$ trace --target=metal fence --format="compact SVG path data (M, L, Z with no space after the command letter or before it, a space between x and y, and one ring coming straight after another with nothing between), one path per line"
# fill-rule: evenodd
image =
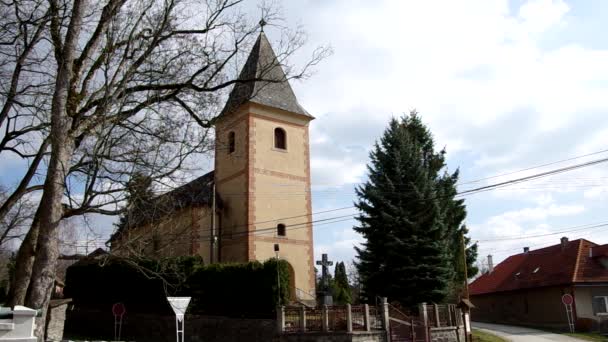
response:
M285 307L284 310L284 326L283 330L286 332L294 332L301 331L300 319L300 315L301 309L298 307Z
M303 306L295 306L281 307L279 312L278 321L280 331L284 333L307 332L342 332L363 331L384 330L387 323L383 322L382 309L375 307L366 305L343 305L316 307L312 308Z

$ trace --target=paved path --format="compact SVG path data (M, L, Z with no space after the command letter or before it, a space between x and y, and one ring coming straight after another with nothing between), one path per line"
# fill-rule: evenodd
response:
M567 342L580 342L585 340L583 340L563 335L551 333L535 329L522 327L504 325L474 322L472 324L473 328L484 330L514 342L546 342L550 341Z

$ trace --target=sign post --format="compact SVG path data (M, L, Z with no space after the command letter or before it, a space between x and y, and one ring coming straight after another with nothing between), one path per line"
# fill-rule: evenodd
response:
M121 337L121 333L122 321L123 316L126 312L126 309L123 303L115 303L112 307L112 311L115 319L114 324L115 340L119 341Z
M561 299L565 307L568 321L569 328L571 333L574 333L575 331L574 319L573 314L572 305L574 301L572 295L568 294L564 294Z
M190 301L192 297L167 297L167 301L168 300L176 316L176 334L177 342L181 342L185 341L184 330L184 316ZM181 334L181 341L180 338L180 332Z

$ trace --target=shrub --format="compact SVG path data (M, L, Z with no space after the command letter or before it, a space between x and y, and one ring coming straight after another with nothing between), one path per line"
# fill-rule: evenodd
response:
M256 261L245 263L203 265L202 260L198 257L180 257L155 260L146 260L130 261L111 259L105 263L91 260L78 262L67 269L65 294L67 298L72 298L74 306L79 309L97 310L110 312L114 303L123 302L128 312L139 313L172 314L172 311L166 300L166 296L188 296L192 298L188 313L229 316L234 317L271 317L279 300L277 290L277 277L280 276L281 303L285 303L290 299L288 265L286 261L277 262L273 258L263 263Z

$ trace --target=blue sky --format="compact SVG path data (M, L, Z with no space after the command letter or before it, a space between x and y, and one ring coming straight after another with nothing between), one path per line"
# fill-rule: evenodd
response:
M449 169L460 168L463 181L479 179L608 148L608 36L602 33L606 30L608 3L604 1L531 0L527 1L486 0L364 1L330 1L310 0L281 2L289 26L302 25L309 35L308 43L290 62L299 66L316 46L324 44L332 45L334 54L319 65L310 79L292 84L301 104L316 117L310 128L314 212L350 206L355 199L353 188L365 179L365 166L372 143L380 136L390 117L417 109L434 134L439 147L447 146ZM585 224L608 221L605 202L608 197L608 174L605 164L495 191L467 197L468 224L473 238L480 241L480 257L492 253L497 262L529 245L533 249L557 243L562 234L572 239L583 237L599 243L608 243L608 228L598 228L542 237L502 241L489 240L550 233ZM362 240L352 229L353 221L315 226L315 253L328 252L331 259L348 261L354 257L353 245ZM18 167L12 159L0 163L0 182L10 185ZM93 216L88 221L93 230L108 235L113 218ZM549 167L475 183L481 185L551 169ZM319 219L352 213L345 210L314 216ZM244 8L254 16L259 12L254 1ZM271 40L276 39L276 31L270 26L265 29ZM569 164L608 156L607 153L574 161ZM211 163L202 161L201 173L210 169Z
M607 2L546 0L518 1L456 1L298 2L285 5L286 13L309 30L311 44L330 43L335 54L320 65L312 79L294 85L301 103L317 117L311 127L314 211L352 205L354 186L365 179L365 165L370 147L382 132L389 118L416 108L435 135L438 146L447 146L449 169L460 168L462 181L478 179L601 150L608 148L608 102L608 39L604 34ZM595 167L467 197L468 225L475 240L479 240L480 258L492 253L497 262L529 245L532 249L557 243L562 234L572 239L582 237L600 243L608 243L607 228L597 228L543 237L501 241L486 240L547 234L576 226L608 220L604 203L607 197L606 166ZM345 260L353 257L352 245L361 240L352 230L352 221L315 227L316 254L327 252L336 259ZM482 185L606 156L602 154L565 163L477 183ZM317 219L336 214L328 212Z

